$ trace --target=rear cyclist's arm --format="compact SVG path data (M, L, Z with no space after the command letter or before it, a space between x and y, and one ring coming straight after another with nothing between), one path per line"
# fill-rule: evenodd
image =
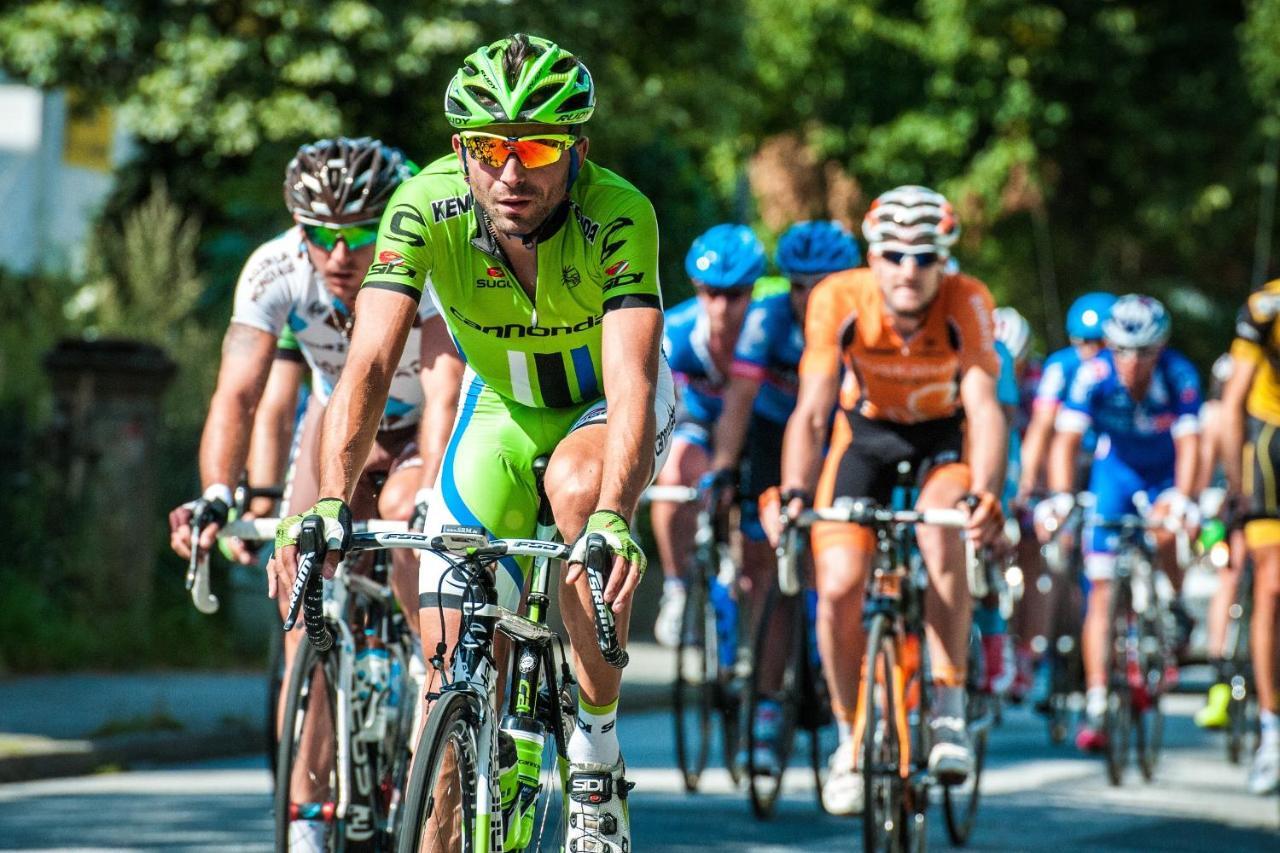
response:
M752 407L761 384L758 380L742 376L733 376L724 392L722 412L714 427L714 445L715 451L711 466L712 471L730 470L735 468L740 460L751 418Z
M284 482L297 409L299 391L306 371L304 362L288 357L282 357L276 352L254 421L246 472L249 485L256 487L276 486ZM257 498L249 505L250 512L255 515L269 514L274 501L270 498Z
M403 294L384 289L364 287L357 297L353 333L346 363L327 404L320 435L320 468L319 493L321 498L338 498L345 502L349 501L356 482L368 458L386 403L390 386L417 308L414 300Z
M995 540L1002 530L999 497L1002 491L1007 461L1008 425L1003 409L996 396L996 378L984 368L975 366L966 370L960 384L960 397L968 423L975 427L969 430L968 446L971 481L970 491L980 497L980 502L971 514L968 528L970 536L976 536L980 542L989 543Z
M420 332L421 380L424 392L425 406L419 429L419 445L422 462L422 488L431 488L435 483L454 422L464 369L464 365L453 344L444 320L438 315L424 322Z

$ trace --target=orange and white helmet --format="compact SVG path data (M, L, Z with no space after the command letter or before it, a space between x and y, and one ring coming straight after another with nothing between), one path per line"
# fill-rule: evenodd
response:
M938 192L923 186L905 185L885 192L874 201L863 219L862 231L871 252L899 252L907 254L936 253L943 257L948 257L950 248L956 241L960 233L960 226L950 202Z

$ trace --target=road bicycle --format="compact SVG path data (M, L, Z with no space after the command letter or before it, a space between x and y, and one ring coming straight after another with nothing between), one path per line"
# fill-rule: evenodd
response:
M575 683L559 636L547 625L550 577L570 553L570 547L559 542L541 482L547 459L537 459L534 469L541 501L535 539L490 540L481 527L446 524L437 535L410 533L365 533L352 535L349 551L396 548L430 551L451 562L450 576L463 588L459 636L447 665L442 642L430 661L442 678L439 689L424 696L431 706L416 745L411 773L398 818L398 850L443 849L477 853L507 850L558 850L562 842L568 762L567 745L577 707L571 689ZM619 644L610 606L604 601L605 573L612 557L603 538L593 534L587 541L585 566L601 653L611 666L625 667L629 655ZM500 606L491 565L504 556L534 557L525 617ZM318 516L304 519L299 544L299 579L295 586L306 608L314 609L312 589L324 554L323 525ZM505 717L497 714L499 662L493 643L499 633L512 640L514 662Z
M695 792L709 761L713 742L713 721L718 720L724 763L735 785L741 783L746 767L741 759L746 663L739 647L738 569L730 547L728 514L714 491L682 486L649 486L644 495L645 502L664 501L699 504L693 555L685 581L686 596L673 672L672 693L676 759L687 792Z
M1121 785L1129 758L1131 741L1143 778L1149 781L1153 778L1163 742L1164 715L1161 701L1169 689L1168 676L1175 663L1174 647L1177 628L1170 606L1175 597L1171 583L1155 565L1156 549L1150 533L1155 525L1143 516L1125 515L1117 520L1095 520L1095 525L1118 536L1114 577L1108 610L1106 654L1107 703L1102 725L1107 741L1105 752L1108 779L1112 785Z
M1060 522L1052 515L1044 521L1051 538L1040 548L1051 585L1062 587L1051 592L1048 628L1049 638L1041 665L1047 668L1048 693L1038 699L1036 710L1044 716L1050 742L1056 746L1064 743L1084 708L1085 683L1082 652L1080 642L1083 620L1083 598L1081 582L1083 575L1082 529L1084 516L1094 503L1092 493L1077 493L1071 512Z
M778 583L770 588L756 627L746 721L749 794L754 816L764 820L772 817L783 788L783 782L795 745L797 732L804 731L808 738L807 759L820 809L826 777L825 757L831 748L834 719L830 710L830 698L818 654L816 632L816 593L808 576L811 565L801 547L798 553L786 548L778 548ZM761 702L770 701L777 705L779 720L773 747L774 763L768 767L756 766L757 734L754 724ZM779 669L768 673L764 667L769 659L766 650L781 638L787 651L775 664ZM777 682L777 689L767 689L769 682Z
M368 573L359 572L355 552L339 563L332 581L322 583L318 572L305 590L296 584L284 630L292 630L301 605L300 596L307 593L306 642L300 643L287 679L273 771L273 816L276 850L290 850L290 824L298 819L323 823L327 850L391 850L396 832L398 807L406 784L416 688L412 675L413 640L389 584L387 554L376 553ZM218 534L248 542L272 542L279 519L261 518L230 522ZM402 533L407 527L403 522L373 520L355 522L352 529L361 535Z
M926 821L930 789L935 783L928 770L928 756L932 744L928 727L931 674L925 634L924 602L928 576L915 541L915 524L927 524L956 529L965 527L968 513L960 509L891 510L866 499L841 498L829 509L803 511L787 528L782 546L794 554L800 531L819 521L858 524L870 528L877 539L862 613L868 639L858 699L857 716L852 742L860 752L860 769L864 779L863 836L865 851L923 850L927 844ZM974 765L974 777L981 773L981 759Z

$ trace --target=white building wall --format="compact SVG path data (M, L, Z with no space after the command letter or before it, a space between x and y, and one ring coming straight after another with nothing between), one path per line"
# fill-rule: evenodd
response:
M113 185L113 169L124 163L130 148L127 135L112 122L106 141L106 157L83 157L83 149L67 150L69 124L66 94L59 92L45 92L24 86L0 82L0 217L6 225L0 229L0 266L13 271L81 275L84 271L86 245L90 229Z

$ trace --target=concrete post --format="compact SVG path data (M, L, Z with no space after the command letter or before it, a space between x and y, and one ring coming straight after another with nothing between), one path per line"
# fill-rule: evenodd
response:
M163 513L156 500L154 452L160 420L162 394L175 373L175 365L159 347L137 341L65 339L46 355L43 365L50 376L55 398L54 428L57 439L54 463L63 476L67 509L86 524L82 527L64 526L64 534L82 540L70 551L82 555L69 570L91 610L144 620L149 616L156 540L155 531Z

